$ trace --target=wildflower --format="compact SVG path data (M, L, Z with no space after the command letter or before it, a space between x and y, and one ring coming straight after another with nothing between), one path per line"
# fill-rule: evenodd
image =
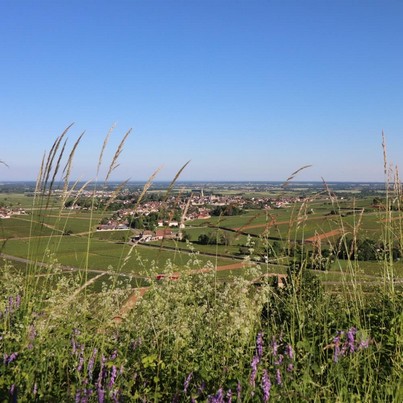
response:
M226 396L227 398L228 403L231 403L232 401L232 392L230 388L227 392Z
M104 389L100 386L98 385L97 389L98 399L98 403L103 403L105 400L105 393Z
M105 365L106 359L103 355L101 361L101 366L98 377L97 386L98 391L98 395L100 395L100 390L102 390L102 396L104 396L104 392L102 386L103 380L105 379L106 375Z
M223 403L223 392L222 388L220 388L215 396L209 398L209 402L214 403Z
M94 366L95 360L97 353L98 350L95 348L94 347L93 353L89 360L88 365L88 375L90 380L92 380Z
M276 357L278 353L278 347L279 347L277 343L275 338L273 336L272 346L271 344L273 352L273 356Z
M21 296L18 294L16 297L14 306L16 310L17 309L20 307L21 303Z
M255 356L254 356L252 361L251 363L252 371L250 377L250 385L254 387L255 387L255 382L257 371L257 366L259 362L259 357Z
M282 383L282 379L280 369L277 369L276 372L276 381L277 385L281 385Z
M271 383L268 374L267 370L265 369L263 372L262 383L263 397L263 401L266 402L269 400L270 396Z
M112 401L116 403L119 402L119 389L115 389L112 393Z
M370 340L368 339L364 340L361 340L359 344L359 349L365 349L369 347L369 344Z
M37 335L37 333L34 325L32 323L29 327L28 334L28 338L30 342L28 346L28 349L32 350L33 348L33 343L32 343L35 339Z
M72 347L72 353L75 354L77 350L76 342L75 341L73 337L71 341Z
M262 358L263 352L263 336L262 332L259 332L257 336L256 342L256 346L257 354L260 360Z
M198 391L201 395L205 390L206 386L204 380L202 383L198 388Z
M111 359L112 361L116 359L117 357L117 350L115 349L111 356Z
M188 387L193 375L193 372L190 372L186 379L184 383L184 387L183 391L185 395L187 392Z
M5 364L9 364L14 361L15 361L18 356L18 353L14 352L12 354L8 355L9 354L4 354L4 362Z
M340 338L341 337L337 336L333 339L334 346L334 350L333 361L337 363L340 355Z
M287 372L292 372L294 370L294 366L291 362L287 367Z
M113 365L112 368L110 380L109 384L109 388L111 389L115 383L116 378L117 374L117 370L115 365Z
M278 366L282 364L284 356L281 353L279 356L278 354L278 359L273 363Z
M357 331L356 328L353 327L349 329L349 330L347 333L347 337L349 352L352 353L355 351L355 344L354 346L355 341L355 337L354 337Z
M286 355L292 360L294 358L294 354L292 346L289 344L287 344L286 349Z
M15 390L15 384L12 384L9 390L10 395L13 396L14 396Z
M33 391L33 395L36 396L37 392L37 383L35 383L34 386Z
M78 372L82 372L81 371L83 367L84 361L83 352L83 348L82 351L80 353L79 364L78 362L77 370Z

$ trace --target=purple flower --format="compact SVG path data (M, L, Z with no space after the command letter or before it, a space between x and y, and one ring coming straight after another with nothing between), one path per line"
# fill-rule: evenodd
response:
M227 402L230 403L232 402L232 392L230 388L227 392L226 396L227 398Z
M93 353L89 360L88 365L88 375L90 380L92 380L94 365L96 357L98 350L95 348L94 347Z
M115 383L116 378L117 374L117 370L115 365L113 365L112 368L110 380L109 385L108 385L111 390L112 388Z
M111 356L111 359L112 361L116 359L117 358L117 354L118 354L116 349L115 349Z
M14 396L15 390L15 384L12 384L9 390L10 395L13 396Z
M257 336L256 342L256 346L257 354L260 360L261 357L262 359L263 351L263 336L262 332L259 332Z
M21 303L21 296L19 294L16 296L15 303L15 309L18 309L20 307Z
M9 355L5 354L4 355L4 362L5 364L9 364L14 361L15 361L18 356L18 353L14 352L13 353Z
M286 349L286 355L292 360L294 358L294 354L292 346L289 344L287 344Z
M355 341L355 337L354 337L357 331L356 328L353 327L349 329L349 330L347 333L347 337L349 352L352 353L355 351L355 344L354 346Z
M277 369L276 372L276 381L277 385L281 385L282 383L282 379L280 369Z
M282 364L284 356L281 353L280 355L279 353L278 358L274 363L274 364L278 366Z
M341 337L337 336L333 339L334 346L334 350L333 361L337 363L340 355L340 338Z
M370 340L368 339L364 340L361 340L359 345L359 349L365 349L369 347L369 344Z
M184 387L183 392L185 395L187 392L188 387L193 375L193 372L190 372L186 379L184 383Z
M98 385L97 389L98 399L98 403L104 403L105 399L105 393L104 389L100 386Z
M106 372L105 365L106 359L103 355L101 361L101 365L98 377L97 385L98 389L103 387L102 386L103 381L106 377Z
M36 396L37 392L37 383L35 383L34 386L33 391L33 395Z
M257 371L257 366L259 362L259 358L258 356L254 356L252 361L251 364L252 371L250 377L250 385L253 387L255 387L255 382Z
M201 384L198 388L198 392L201 394L205 391L206 387L206 385L204 381L203 380Z
M238 380L237 387L237 398L240 402L241 399L241 396L242 388L241 384Z
M287 367L287 372L292 372L294 370L294 366L291 362Z
M81 352L80 355L79 362L77 367L77 371L80 372L81 372L81 371L83 367L84 361L83 352Z
M269 400L270 396L271 383L268 374L267 370L265 369L263 372L262 383L263 397L263 401L266 402Z
M209 398L209 402L214 403L223 403L223 391L221 387L217 392L216 395Z
M271 344L273 352L273 356L276 357L278 353L278 347L279 347L275 338L273 336L272 344Z
M111 395L113 402L118 403L119 401L119 389L115 389L112 393L112 397Z

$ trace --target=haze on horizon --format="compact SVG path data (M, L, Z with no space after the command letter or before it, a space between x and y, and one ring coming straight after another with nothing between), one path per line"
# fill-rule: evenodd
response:
M1 88L0 157L8 166L0 165L0 182L15 180L35 180L45 151L50 149L54 140L70 123L75 122L68 135L70 148L84 130L85 134L76 154L73 177L79 179L94 178L103 141L111 126L116 122L104 159L107 166L126 131L133 127L112 179L147 180L158 167L164 166L156 180L171 180L186 161L192 160L181 176L180 180L225 181L283 181L294 171L305 165L313 166L300 172L296 179L300 181L384 181L382 129L386 136L388 160L402 167L403 135L402 95L403 91L403 56L401 40L403 36L403 3L378 1L314 1L214 0L87 1L3 0L0 4L3 61L0 65Z

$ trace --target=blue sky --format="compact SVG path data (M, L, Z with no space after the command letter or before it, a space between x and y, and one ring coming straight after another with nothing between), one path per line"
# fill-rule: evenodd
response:
M90 179L94 177L103 140L110 127L116 123L105 157L105 163L109 162L120 140L127 130L133 128L112 179L145 180L159 167L164 166L157 179L169 181L186 161L192 160L182 175L181 180L283 180L302 165L313 164L298 176L299 180L383 181L381 134L383 129L387 139L389 161L402 166L403 150L403 1L220 0L44 1L0 0L0 108L0 157L9 167L0 166L0 181L35 179L43 153L50 148L54 140L70 123L75 122L69 133L70 147L83 130L85 134L76 156L73 175L77 178Z

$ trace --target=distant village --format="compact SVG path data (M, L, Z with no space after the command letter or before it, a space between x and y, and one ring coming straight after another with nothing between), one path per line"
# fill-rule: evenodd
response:
M143 196L141 189L133 190L123 189L118 192L112 189L95 189L70 191L68 200L64 204L66 210L81 211L96 210L106 212L104 216L96 227L96 231L124 231L131 230L131 243L148 242L166 239L182 240L185 229L189 222L196 220L207 220L213 216L242 214L247 209L267 210L285 208L304 199L295 192L295 196L280 196L274 197L256 196L259 192L254 192L254 197L245 189L239 188L239 193L234 188L229 192L222 193L193 188L183 192L177 189L167 197L166 192L162 191L148 192ZM28 214L24 209L7 207L2 206L0 210L0 218L5 219L17 215ZM56 189L52 192L55 197L64 198L64 190Z
M293 203L301 201L302 197L284 197L280 198L258 197L245 197L241 195L224 195L204 194L203 190L192 190L190 194L182 195L175 194L165 199L157 196L148 198L143 201L138 202L127 193L123 191L113 202L113 206L118 206L118 209L110 211L111 215L97 226L97 231L115 231L133 229L132 242L147 242L165 239L182 240L182 230L186 228L186 223L195 220L205 220L224 211L225 215L241 214L244 209L264 209L268 210L288 207ZM101 205L107 203L109 198L113 197L112 192L108 193L103 192L98 195ZM65 208L74 209L88 209L77 202L69 205ZM152 216L152 228L147 228L147 225L136 224L135 220L144 221L149 225ZM227 214L225 209L230 207L236 214Z
M0 219L7 219L17 215L25 215L27 214L25 210L21 208L12 208L0 207Z

